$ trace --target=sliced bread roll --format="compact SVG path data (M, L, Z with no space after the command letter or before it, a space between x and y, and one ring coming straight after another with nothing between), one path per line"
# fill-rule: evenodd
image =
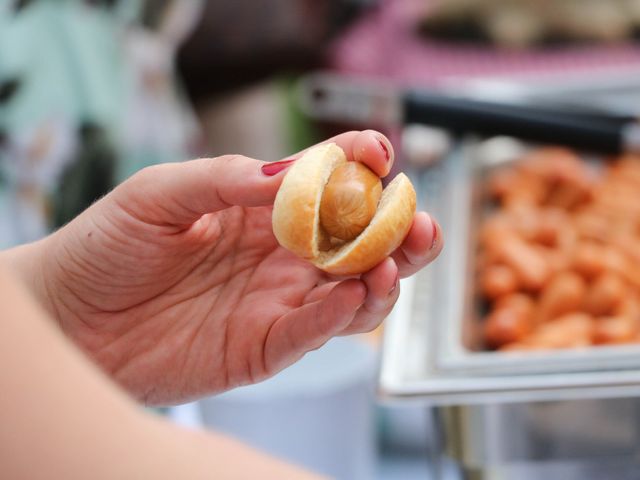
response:
M289 168L276 197L272 216L273 231L280 245L297 255L309 261L322 270L335 275L352 275L366 272L382 261L401 245L411 226L416 206L416 193L408 177L402 173L395 177L382 193L377 210L367 227L353 241L337 242L324 231L320 221L320 207L324 189L333 171L347 160L341 148L332 143L312 148Z

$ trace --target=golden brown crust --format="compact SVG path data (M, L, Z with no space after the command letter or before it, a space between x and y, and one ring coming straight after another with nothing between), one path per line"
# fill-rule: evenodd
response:
M367 228L356 239L337 250L320 255L313 263L323 270L336 275L350 275L366 272L378 264L399 247L406 236L412 224L416 206L416 193L408 177L401 173L391 182L383 192L378 211Z
M331 173L339 164L346 163L346 158L343 151L334 144L326 144L311 149L290 167L280 187L275 200L272 218L273 231L279 243L285 248L305 259L312 259L318 256L318 247L317 238L318 234L319 210L318 206L324 187L328 180Z
M410 181L403 173L396 176L383 192L377 211L367 228L351 242L325 252L318 249L322 233L319 227L319 211L322 192L333 170L347 160L340 148L334 144L327 144L311 149L289 169L275 200L272 220L274 233L280 244L297 255L310 261L319 268L329 273L340 275L351 275L363 273L371 269L398 248L406 236L412 224L416 206L416 193Z

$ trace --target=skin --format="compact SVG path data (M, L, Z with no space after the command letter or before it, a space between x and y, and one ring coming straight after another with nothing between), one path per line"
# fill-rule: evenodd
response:
M363 332L376 327L393 306L399 291L396 278L411 274L432 260L442 247L442 233L426 213L418 213L402 247L374 269L357 278L332 279L277 246L270 229L270 207L285 172L266 177L259 168L265 163L242 157L223 157L149 168L130 179L55 234L39 242L0 253L0 301L4 306L0 330L0 394L0 476L13 479L262 478L318 478L215 434L183 430L140 409L132 398L153 403L175 403L265 378L337 335ZM387 140L373 132L352 132L335 138L354 161L362 161L382 176L391 166L378 142ZM91 363L71 341L94 359ZM113 378L125 388L116 388Z
M13 274L0 267L0 296L3 306L0 328L0 363L5 367L0 370L0 477L14 480L83 479L103 480L114 479L238 479L255 478L312 479L318 477L282 463L216 434L184 430L143 411L75 348L69 342L27 291L16 281Z
M131 178L62 229L42 241L3 253L0 258L19 277L66 334L106 372L138 400L146 404L175 404L265 379L301 358L306 352L318 348L332 337L374 330L391 310L399 294L398 279L416 272L436 257L442 247L442 233L436 223L424 212L418 212L403 245L386 260L358 278L333 279L280 247L271 232L271 206L286 170L269 177L260 170L265 163L236 155L149 167ZM390 172L394 155L387 139L375 131L345 133L330 140L342 146L350 160L361 161L382 177Z

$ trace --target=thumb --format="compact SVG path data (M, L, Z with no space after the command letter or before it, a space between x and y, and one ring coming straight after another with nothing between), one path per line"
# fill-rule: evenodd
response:
M229 155L219 157L194 160L182 163L161 164L144 169L122 184L113 192L117 200L138 218L149 223L167 225L189 225L198 220L202 215L235 206L250 207L272 205L284 175L284 171L293 161L269 163L238 155Z

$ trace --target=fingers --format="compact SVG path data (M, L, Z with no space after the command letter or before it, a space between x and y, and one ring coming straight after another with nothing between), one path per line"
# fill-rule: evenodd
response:
M408 277L423 268L437 258L443 247L444 241L441 227L432 217L425 212L416 212L412 225L402 244L391 256L398 268L400 278ZM329 282L343 280L348 277L325 274L325 278Z
M301 152L284 161L269 163L238 155L231 155L214 158L200 159L182 163L157 165L143 170L115 190L114 195L119 205L137 217L149 223L165 225L188 226L205 214L234 206L250 207L272 205L287 168L305 152ZM344 150L349 160L359 161L367 165L377 174L382 177L388 174L393 162L393 150L389 141L380 133L369 130L361 132L356 131L344 133L324 142L335 142Z
M392 255L399 269L401 278L409 276L413 274L434 260L439 254L443 247L443 237L441 228L436 221L425 212L419 212L415 214L412 226L410 230L402 244Z
M347 134L342 137L336 137L334 140L347 154L348 159L360 162L366 165L380 177L385 177L389 172L393 164L394 156L394 152L390 142L381 134L371 130L360 132L356 132L356 135L349 137Z
M367 296L364 304L359 310L352 321L340 334L345 335L368 332L376 328L391 311L399 295L399 278L407 277L424 267L435 259L443 248L443 237L441 229L437 222L424 212L418 212L415 216L412 226L402 245L391 256L374 268L360 277L367 289ZM309 301L324 297L336 283L330 282L315 288L307 297ZM328 280L337 280L331 276L327 276Z
M374 329L385 319L392 309L399 295L399 271L393 259L388 258L368 272L363 274L361 278L367 288L367 295L364 303L355 316L352 322L341 331L341 335L345 335L368 332Z
M261 169L268 163L237 155L194 160L189 162L157 165L143 170L117 188L114 192L115 197L122 207L149 223L177 225L190 225L203 215L233 206L253 207L272 204L283 177L279 172L268 174Z
M343 149L346 155L348 160L361 162L366 165L380 177L385 177L390 171L394 161L394 152L391 143L385 136L378 132L371 130L364 131L353 131L340 134L321 143L335 143ZM300 158L308 149L292 156L287 160L294 160Z
M308 294L305 300L310 302L279 319L270 330L265 345L265 369L269 374L273 374L302 357L307 352L321 346L334 336L361 333L373 330L388 316L399 295L399 270L392 258L388 258L370 271L362 275L360 280L350 279L337 283L328 283L317 287Z
M414 217L412 225L408 233L400 247L393 252L390 257L394 261L398 268L400 278L408 277L423 268L437 258L441 251L444 243L443 239L442 230L438 223L426 212L417 212ZM342 276L325 273L322 275L326 282L335 282L351 278L361 278L361 275ZM326 284L316 287L316 290L324 288Z
M304 305L279 319L272 327L265 342L265 369L269 374L273 374L301 358L307 352L318 348L345 329L353 320L360 306L365 302L367 291L364 283L358 280L352 279L340 283L331 289L324 299Z
M330 282L319 285L312 289L305 297L303 301L304 304L315 302L324 299L338 283L337 281L330 281Z
M265 345L265 367L269 374L273 374L302 357L306 352L318 348L334 336L366 332L375 329L390 312L399 295L399 272L395 263L391 258L387 259L370 271L362 275L360 280L350 279L337 283L328 283L320 286L310 292L306 300L313 303L308 303L279 319L270 330Z

